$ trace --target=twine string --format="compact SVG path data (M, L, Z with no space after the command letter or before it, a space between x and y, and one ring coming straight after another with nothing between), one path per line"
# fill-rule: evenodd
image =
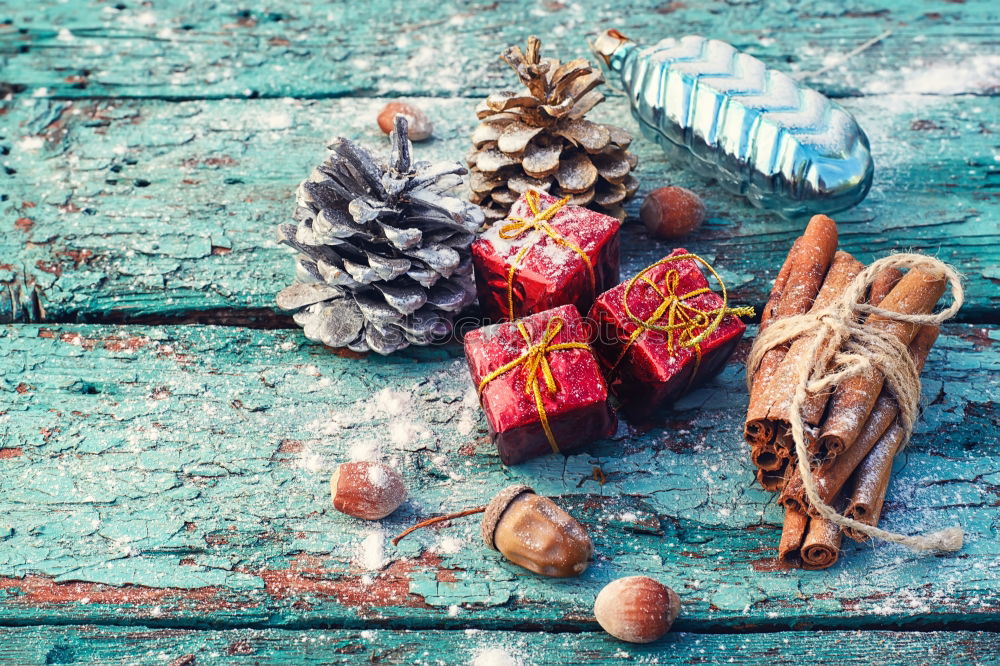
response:
M753 307L729 307L727 289L723 280L709 263L698 255L688 253L664 258L646 267L628 281L623 294L623 311L636 326L611 368L617 367L631 346L645 331L665 332L667 349L671 355L675 353L675 345L680 348L694 348L695 364L689 383L696 377L702 358L701 343L716 330L727 315L754 316ZM661 285L657 283L647 274L657 267L682 260L693 260L704 266L719 284L723 303L721 307L708 310L701 310L686 301L712 291L707 287L698 288L679 295L680 272L674 268L663 273ZM646 319L642 319L633 312L629 303L629 297L632 291L640 282L648 286L662 301Z
M477 389L480 396L487 385L495 379L519 366L524 366L525 380L525 394L533 397L541 425L553 452L557 454L560 450L551 429L544 404L541 386L542 382L551 396L558 392L558 387L549 365L548 354L554 351L570 349L590 349L586 342L566 342L553 344L552 340L556 337L565 325L565 320L559 316L554 316L548 322L540 340L534 343L523 321L514 322L527 346L521 355L491 372L480 381Z
M805 425L800 411L808 396L829 389L845 380L875 369L883 373L886 386L899 404L899 417L904 436L897 452L908 444L917 416L920 392L920 378L915 364L905 345L895 336L880 329L865 326L862 315L871 315L915 325L939 325L955 315L965 299L959 274L945 263L925 255L900 253L881 259L860 272L836 301L818 312L787 317L773 322L755 340L747 360L748 385L752 388L753 377L767 351L803 335L811 335L812 339L796 366L796 381L789 409L789 423L796 450L798 468L809 503L824 518L844 528L855 530L868 536L904 545L916 551L935 552L954 552L962 547L964 533L960 527L951 527L932 533L906 535L886 530L842 515L821 499L813 473L811 456L805 444ZM917 269L945 278L951 290L953 303L935 314L903 314L860 302L878 273L886 268Z
M569 196L560 199L544 210L540 209L540 194L534 190L529 190L523 195L532 215L529 219L513 216L500 228L499 237L505 240L513 240L530 231L538 230L558 244L569 249L582 258L588 271L591 293L596 293L596 274L590 258L582 248L567 239L548 223L570 200ZM520 249L511 263L507 275L506 297L507 301L507 317L515 320L515 314L513 301L514 279L517 270L523 260L536 243L529 243Z

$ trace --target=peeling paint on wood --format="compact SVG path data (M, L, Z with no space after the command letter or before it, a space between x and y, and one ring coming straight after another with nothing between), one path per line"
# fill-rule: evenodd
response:
M268 100L168 103L157 101L47 101L17 97L7 118L14 125L9 200L1 205L12 219L24 214L32 219L30 230L0 234L0 261L10 266L0 281L21 290L9 296L0 288L0 315L21 320L100 320L186 314L219 308L237 311L274 307L274 295L292 279L292 253L274 241L275 226L291 217L294 187L324 155L326 144L339 133L388 150L374 119L383 100ZM992 320L999 303L1000 202L989 190L995 167L992 148L978 128L1000 132L1000 111L980 98L888 95L844 100L870 132L878 171L872 192L859 207L838 215L844 247L866 261L894 250L922 250L957 265L969 279L967 304L959 315L969 321ZM628 210L635 221L643 193L667 183L691 186L706 199L712 215L697 238L683 239L684 246L714 262L739 302L762 305L782 256L803 225L764 214L693 175L671 167L658 147L637 139L641 191ZM475 121L473 99L425 100L419 101L434 118L438 138L415 148L422 158L455 160L464 157ZM669 252L673 245L650 241L642 225L633 222L623 228L623 271L630 274ZM599 106L597 117L622 124L639 134L620 97ZM916 119L932 119L941 130L912 130ZM26 139L37 135L45 140L40 147L24 148ZM36 294L44 313L28 306ZM53 118L66 119L53 135ZM74 166L72 173L55 167L66 162Z
M961 524L970 532L964 551L953 557L920 557L894 545L847 545L840 564L826 572L782 571L773 562L782 517L772 495L756 488L740 433L745 397L740 363L731 362L717 381L680 400L665 426L639 432L624 428L614 437L569 457L549 456L509 469L498 463L458 347L425 348L392 357L343 358L304 340L298 331L257 331L218 327L17 326L2 328L0 359L5 412L0 418L3 440L21 453L0 458L0 513L13 529L0 550L0 622L137 622L167 625L363 626L595 629L590 606L599 588L613 577L641 573L655 575L678 590L685 605L680 629L723 630L805 627L966 626L1000 621L997 450L982 444L982 433L995 432L998 330L964 325L949 326L930 357L924 379L925 410L913 444L898 465L884 522L895 530L914 531ZM594 535L598 556L583 578L545 580L505 563L480 544L475 518L415 534L394 550L386 539L421 517L483 503L503 486L522 481L560 500ZM411 498L394 516L375 524L349 519L330 508L327 479L337 462L359 457L381 457L405 474ZM385 562L376 567L358 550L366 538L382 544Z
M841 95L891 88L917 60L940 65L960 63L978 50L993 47L997 8L988 0L916 0L908 3L818 0L805 5L791 0L760 2L634 0L628 3L508 1L364 2L332 5L312 0L272 3L266 8L170 0L150 5L88 1L66 4L9 6L0 38L6 49L5 81L26 87L26 93L67 97L149 97L175 99L405 95L450 97L468 92L484 96L509 81L505 66L496 59L501 48L537 32L564 60L588 55L585 39L601 29L616 28L647 44L669 36L704 34L730 42L793 73L823 72L809 78L825 92ZM838 66L830 60L889 30L892 37Z
M1000 623L1000 464L996 450L1000 239L994 136L1000 127L995 1L926 0L897 3L700 0L696 2L471 2L271 3L265 8L176 0L141 2L6 3L0 26L0 321L23 324L0 329L0 626L0 640L0 663L134 663L295 662L466 663L495 649L526 664L766 661L770 663L987 663L998 651L997 634L963 631ZM745 401L739 354L717 381L681 400L660 428L629 429L574 456L543 458L510 470L499 465L456 347L415 350L386 360L335 352L307 343L296 330L252 331L245 326L292 327L272 297L291 277L291 257L273 242L273 227L290 216L293 190L337 133L385 147L373 119L386 99L412 97L433 119L437 136L415 148L423 158L462 159L475 121L472 109L489 91L510 87L514 77L496 57L501 48L540 33L549 55L587 56L584 35L613 26L644 43L692 32L721 38L843 100L870 135L878 173L865 203L838 216L844 247L866 261L896 249L924 250L956 265L968 278L964 325L948 326L924 373L924 413L913 446L898 463L885 519L891 528L912 531L961 524L970 532L965 549L953 557L919 557L891 545L847 545L840 564L825 572L782 571L772 559L781 517L772 496L755 488L738 432ZM421 532L394 549L385 540L420 517L482 502L500 487L522 480L553 496L591 528L599 554L584 578L544 580L505 563L479 544L475 519ZM640 194L628 207L634 219L644 193L665 183L692 187L706 199L712 217L687 247L716 263L738 302L760 306L785 250L802 225L774 219L667 163L659 150L638 138ZM738 634L675 634L651 646L623 645L596 631L590 608L598 589L614 576L650 574L677 588L685 605L677 629ZM407 475L412 498L382 525L357 522L330 510L326 480L336 462L355 457L382 457ZM669 251L632 223L623 230L623 268L630 273ZM620 95L610 92L593 117L637 130ZM839 57L887 30L883 41L846 61ZM74 322L145 322L176 326L90 326ZM872 630L898 627L955 629L914 634Z
M264 663L327 664L361 663L435 665L486 663L556 666L567 664L676 663L712 664L741 663L766 663L781 666L797 666L803 663L869 664L942 663L957 665L989 663L1000 648L1000 634L981 632L785 632L778 634L725 635L674 633L651 645L624 644L602 633L548 634L544 633L351 630L315 630L301 631L244 629L224 631L188 631L172 629L139 629L87 626L44 628L0 628L0 663L33 664L84 663L99 666L126 663L136 666L187 663L259 664Z

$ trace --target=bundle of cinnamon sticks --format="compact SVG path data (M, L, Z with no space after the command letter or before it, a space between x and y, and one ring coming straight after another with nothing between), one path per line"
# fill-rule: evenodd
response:
M811 457L810 466L821 499L845 515L869 525L878 525L895 456L905 439L899 416L900 408L893 394L885 387L885 375L874 366L863 373L843 380L831 390L808 395L800 412L806 428L804 440ZM780 491L779 503L786 511L778 553L779 560L786 565L818 570L833 565L839 556L843 530L811 508L799 473L789 423L789 410L800 359L820 332L812 332L765 352L753 376L744 433L760 484L770 491ZM761 319L760 332L781 318L819 312L841 297L865 266L848 253L838 250L837 226L829 217L818 215L811 219L803 235L795 241L776 279ZM945 279L913 267L904 275L893 268L879 271L867 292L867 303L889 311L907 314L931 313L946 288ZM906 345L919 373L938 334L938 326L903 322L870 313L864 325L884 331ZM847 536L863 542L866 536L847 529Z

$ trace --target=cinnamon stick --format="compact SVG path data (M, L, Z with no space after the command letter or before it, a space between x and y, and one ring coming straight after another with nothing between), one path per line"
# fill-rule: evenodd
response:
M845 485L862 461L880 440L898 415L899 407L895 399L887 390L883 389L857 439L846 451L837 456L824 460L813 472L821 500L828 504ZM796 465L784 484L778 502L784 507L807 512L811 515L817 515L808 503L800 474ZM939 332L938 326L921 326L908 348L918 372L922 370L929 352Z
M792 266L791 257L796 255L798 246L802 241L803 237L799 237L794 242L775 280L767 302L762 312L759 327L759 331L763 331L778 314L777 313L785 289L787 285Z
M811 306L820 289L836 250L837 242L837 229L834 220L822 215L815 215L810 221L803 234L793 245L780 271L773 290L762 316L762 329L774 319L805 313ZM753 379L745 427L745 438L748 444L773 442L776 433L773 425L766 417L770 379L787 351L787 345L771 349L764 355Z
M790 457L786 451L779 451L773 442L771 443L755 443L751 449L751 460L758 469L766 471L773 471L781 468L783 464Z
M842 455L828 459L812 470L820 498L825 503L829 504L846 483L862 460L875 445L898 414L898 406L894 398L884 392L879 399L856 442ZM778 503L788 509L806 512L811 516L819 516L809 504L800 474L796 465L783 486Z
M809 517L803 512L786 508L784 521L778 549L778 559L780 563L790 566L799 567L803 564L800 555L801 548L809 523Z
M886 431L858 465L852 477L853 488L845 515L870 525L877 525L885 499L894 458L902 443L903 433L902 428L896 420ZM921 327L910 346L918 371L922 369L928 354L939 333L939 327L927 325ZM867 536L855 530L847 529L846 533L849 537L858 541L867 540Z
M765 470L758 468L756 472L756 478L759 484L766 490L772 492L780 491L783 487L786 481L789 459L783 457L781 465L778 469L772 470Z
M842 535L840 528L836 524L821 518L812 518L802 512L791 509L786 509L782 532L778 548L778 560L780 564L812 570L827 568L835 563L839 557Z
M809 527L800 550L800 557L802 561L802 568L809 570L825 569L833 565L838 560L842 538L842 531L838 525L825 519L809 517Z
M844 515L869 525L876 526L879 520L884 503L895 456L903 440L904 431L897 421L889 429L859 466L854 475L854 488ZM848 527L845 532L849 537L859 542L867 540L869 536Z
M881 302L896 285L902 277L902 272L895 268L884 268L875 277L869 289L868 303L872 305L878 306Z
M801 336L793 341L771 376L768 393L760 397L757 407L766 404L765 418L776 431L776 438L780 439L783 433L787 432L789 420L789 410L792 394L790 388L796 384L798 369L802 357L815 340L815 334ZM834 257L820 289L809 311L818 312L839 299L863 268L863 264L847 252L837 251ZM803 420L807 425L817 426L822 418L829 396L828 392L809 395L803 405L801 412ZM815 448L816 438L810 438L811 448Z
M872 411L884 384L884 374L875 367L865 372L841 382L835 390L830 402L826 418L822 425L818 447L835 455L847 449L856 439ZM945 280L942 276L932 275L914 268L904 276L881 302L880 308L906 314L925 314L931 312L945 290ZM908 345L914 338L919 326L915 324L885 318L873 313L865 320L868 327L880 329Z

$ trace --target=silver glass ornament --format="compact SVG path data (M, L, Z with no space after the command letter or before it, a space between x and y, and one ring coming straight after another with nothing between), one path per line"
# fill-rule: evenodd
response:
M727 189L747 197L757 207L775 211L788 218L809 214L836 212L854 206L866 196L872 182L873 166L868 139L851 114L838 104L727 43L698 36L666 39L646 49L611 29L591 44L609 78L628 94L633 112L644 134L695 171L718 180Z

